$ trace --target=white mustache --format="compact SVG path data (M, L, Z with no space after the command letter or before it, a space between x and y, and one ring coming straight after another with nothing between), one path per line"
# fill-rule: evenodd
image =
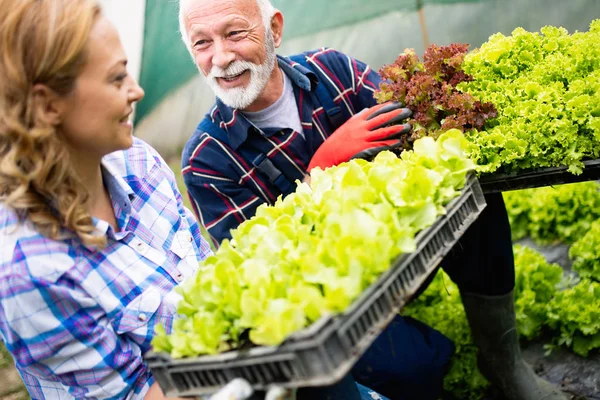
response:
M209 79L224 78L236 76L248 70L253 71L258 67L255 64L245 61L240 60L232 62L225 70L217 66L213 66L208 76Z

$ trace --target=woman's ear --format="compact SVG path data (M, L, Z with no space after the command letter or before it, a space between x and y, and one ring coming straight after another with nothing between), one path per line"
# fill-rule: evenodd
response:
M32 91L34 118L35 121L40 121L45 124L53 126L58 126L61 122L63 106L63 101L56 93L47 86L43 84L35 84Z
M282 41L284 23L284 19L283 15L279 10L275 10L275 14L273 16L271 20L271 29L274 41L275 48L278 48Z

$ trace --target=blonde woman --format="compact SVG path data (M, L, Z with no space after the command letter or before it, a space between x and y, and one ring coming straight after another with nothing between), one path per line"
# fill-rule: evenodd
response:
M127 59L115 29L103 16L95 0L1 0L0 7L0 332L33 399L111 398L120 399L163 398L141 356L149 349L155 325L162 323L170 328L177 299L172 288L196 270L199 261L211 253L194 218L184 207L172 172L152 147L132 137L131 106L145 94L126 70Z

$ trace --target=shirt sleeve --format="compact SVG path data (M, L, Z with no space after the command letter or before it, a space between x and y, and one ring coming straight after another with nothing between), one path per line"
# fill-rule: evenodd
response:
M371 107L377 104L374 95L375 91L379 89L379 85L382 80L379 74L370 68L370 66L361 61L360 61L348 56L351 68L353 69L352 74L354 82L353 84L355 109L359 111L365 108Z
M191 159L189 166L184 169L184 179L194 211L217 247L224 239L231 239L231 230L236 228L244 221L254 216L259 205L264 202L249 189L228 178L223 177L215 171L212 177L198 175L193 171L202 170L201 162L197 159Z
M199 221L209 233L215 246L218 247L223 240L231 238L231 230L237 228L241 223L255 215L256 209L268 200L258 196L255 192L243 184L237 172L235 164L241 162L234 155L232 150L201 130L196 130L184 148L182 155L182 173L192 207ZM254 180L250 174L244 177L249 180ZM257 186L261 182L254 181Z
M348 118L352 115L359 112L365 108L371 107L377 104L373 94L377 91L382 80L378 73L365 63L337 50L330 48L324 48L308 57L308 63L312 66L313 70L318 70L327 77L323 81L331 90L332 95L338 93L335 100L344 109L349 112ZM340 101L339 97L344 97L347 101Z
M116 333L98 304L72 279L62 278L55 282L29 276L21 277L13 274L0 279L0 289L3 295L0 301L0 323L7 347L14 357L18 367L30 374L45 379L51 378L58 381L73 398L118 399L141 397L148 389L153 380L143 360L140 347L134 342Z

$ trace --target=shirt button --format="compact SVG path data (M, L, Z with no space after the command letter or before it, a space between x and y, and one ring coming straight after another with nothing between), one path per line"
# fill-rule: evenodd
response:
M146 314L142 313L140 313L138 317L139 320L143 322L147 319L147 318Z
M178 272L176 275L176 279L179 283L180 282L183 280L183 276L181 272Z
M193 240L193 238L190 234L188 241L189 239L189 242L192 242Z

